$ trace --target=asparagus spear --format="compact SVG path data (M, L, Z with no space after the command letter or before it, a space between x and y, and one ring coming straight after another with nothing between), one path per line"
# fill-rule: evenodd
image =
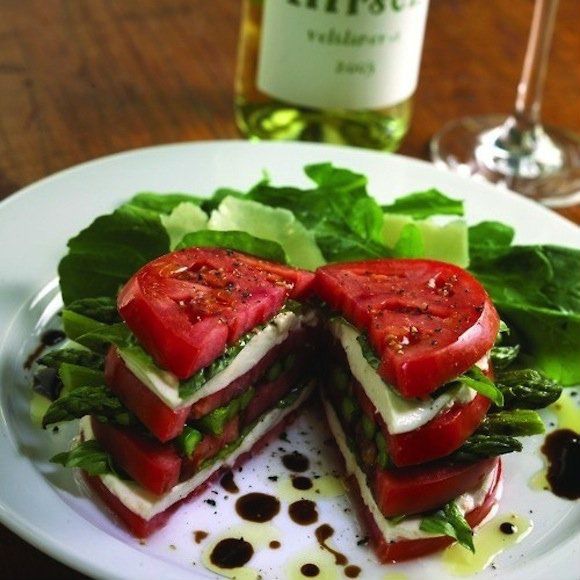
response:
M512 452L518 452L522 450L522 444L514 437L502 435L474 434L466 440L462 446L448 458L454 462L471 462Z
M498 372L495 379L496 386L500 389L504 397L504 409L533 409L544 408L557 400L562 392L562 387L542 373L533 369L524 369L522 370L506 370Z

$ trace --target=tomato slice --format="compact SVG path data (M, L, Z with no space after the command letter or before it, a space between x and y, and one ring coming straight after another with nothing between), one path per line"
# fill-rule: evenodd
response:
M478 486L497 465L499 460L495 457L470 464L450 465L443 465L432 464L384 470L376 469L372 482L373 495L378 506L385 517L415 514L431 510L437 508L465 492Z
M167 492L178 482L181 469L181 459L172 444L162 444L144 436L130 429L102 423L93 418L92 425L96 440L110 453L114 460L129 476L146 489L157 495Z
M147 264L132 277L119 294L118 306L121 316L146 349L162 367L167 369L184 380L210 363L242 335L275 315L288 298L300 298L309 292L314 277L312 273L271 263L242 254L218 248L190 248L165 255Z
M171 440L180 434L189 414L189 407L176 410L170 408L141 382L126 366L113 346L107 354L105 365L105 380L107 385L119 398L125 406L133 412L159 441L164 442Z
M420 464L449 455L460 447L464 442L479 426L485 417L491 403L486 397L478 394L473 400L465 404L456 404L447 411L438 415L428 423L416 430L399 434L386 436L389 456L396 465L400 467Z
M111 493L98 476L92 476L83 471L84 478L90 488L119 519L132 534L139 538L147 537L164 526L175 511L184 503L192 500L203 493L229 469L236 469L242 465L280 435L298 416L300 410L295 410L274 426L256 442L250 450L240 455L232 465L225 465L218 469L184 499L174 504L164 511L147 520L133 512L122 503L117 496Z
M349 321L368 334L371 343L381 358L378 373L405 397L424 397L446 382L469 369L492 347L499 329L499 317L483 287L467 272L451 264L429 260L376 260L372 261L333 264L322 267L316 273L315 290L331 307L342 312Z
M369 541L381 563L394 563L412 559L436 552L452 544L455 540L445 536L413 540L400 540L392 542L385 540L372 515L360 499L360 489L355 478L352 475L349 479L349 486L356 495L356 500L359 516L369 536ZM501 496L502 464L499 460L494 482L483 503L465 516L472 529L478 526L490 513L497 504Z

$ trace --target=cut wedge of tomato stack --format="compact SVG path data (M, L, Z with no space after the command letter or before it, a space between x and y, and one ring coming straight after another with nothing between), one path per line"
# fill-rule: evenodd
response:
M432 552L449 544L451 539L429 529L422 521L452 503L465 525L476 526L486 517L496 503L501 490L501 467L499 458L467 460L457 452L483 421L491 405L490 400L469 386L474 384L464 376L492 376L489 354L499 331L499 317L483 287L467 272L449 264L427 260L378 260L330 265L318 270L314 290L335 313L328 322L328 353L323 392L324 405L329 425L344 459L347 473L371 541L381 562L400 561Z
M94 440L109 457L114 472L86 476L87 482L134 535L145 537L164 524L178 503L201 492L207 483L255 452L277 428L287 423L312 390L311 365L317 320L314 310L295 301L308 298L314 277L312 273L270 263L224 249L193 248L172 253L152 261L133 276L119 294L118 309L133 338L109 349L105 364L105 382L132 417L127 426L101 420L97 415L81 419L81 440Z

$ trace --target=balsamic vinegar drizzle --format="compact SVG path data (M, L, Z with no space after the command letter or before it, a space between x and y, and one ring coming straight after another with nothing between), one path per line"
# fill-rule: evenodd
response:
M310 500L303 499L291 503L288 510L291 520L297 524L306 526L316 522L318 519L318 513L316 507L316 503Z
M54 329L45 331L40 337L40 341L36 348L29 354L23 366L25 370L29 370L36 359L42 354L46 347L54 346L65 340L66 336L64 331Z
M559 497L574 500L580 498L580 434L570 429L558 429L547 436L541 450L546 456L548 460L547 480L553 493Z
M280 501L273 496L266 494L257 492L253 492L242 496L236 502L236 511L240 517L248 521L259 523L263 523L271 520L280 512Z
M227 569L231 569L244 566L252 557L254 553L253 546L242 538L226 538L217 543L211 552L210 559L211 563L220 568Z
M326 542L330 538L334 535L334 530L329 524L323 524L317 528L316 527L315 534L316 538L321 548L328 551L333 555L335 559L335 563L340 566L344 566L348 564L348 560L345 555L330 547Z
M239 488L236 483L234 479L234 473L230 470L224 474L220 481L222 488L232 494L239 493Z
M307 470L310 466L310 462L308 458L302 454L296 451L292 451L294 452L287 454L282 457L282 463L288 470L296 472L303 472Z
M196 544L200 544L200 543L209 536L208 532L200 530L196 530L194 533L194 540Z
M303 576L308 577L315 577L319 575L320 571L319 567L316 565L311 563L307 563L302 566L300 570Z
M361 571L361 568L357 566L353 565L347 565L344 571L347 578L356 578L360 575Z
M298 476L293 478L292 479L292 484L295 489L301 490L305 491L311 489L313 486L312 480L310 478L303 476Z

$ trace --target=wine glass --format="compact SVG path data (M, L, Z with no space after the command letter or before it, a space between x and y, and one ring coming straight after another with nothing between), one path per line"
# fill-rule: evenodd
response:
M544 82L558 4L558 0L536 0L530 33L513 113L508 118L495 116L465 117L448 123L430 142L431 157L436 166L443 167L464 175L478 177L519 192L552 207L564 207L580 203L580 138L565 130L542 126L540 119L541 104Z

